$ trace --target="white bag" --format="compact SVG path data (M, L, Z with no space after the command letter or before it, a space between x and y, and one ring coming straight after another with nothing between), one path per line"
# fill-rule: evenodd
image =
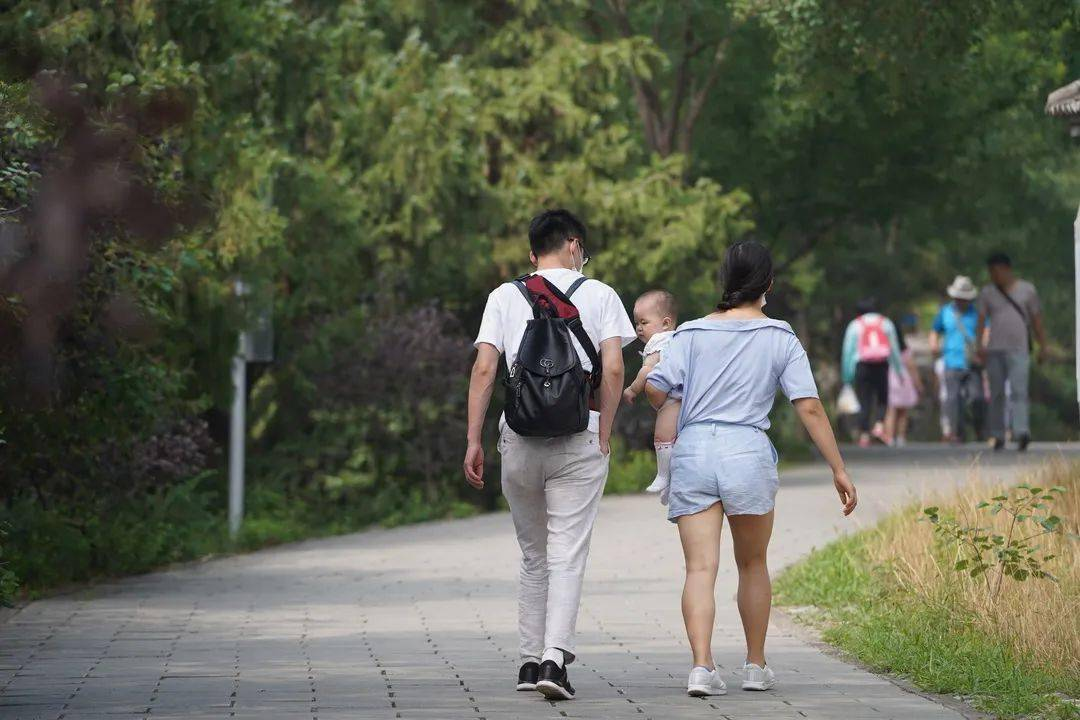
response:
M850 384L845 384L840 391L837 401L837 413L845 415L853 415L860 412L861 407L856 394L853 388Z

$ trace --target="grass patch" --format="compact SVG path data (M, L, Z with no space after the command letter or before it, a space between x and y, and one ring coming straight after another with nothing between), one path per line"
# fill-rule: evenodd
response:
M963 696L980 710L1002 717L1080 718L1080 712L1071 700L1080 697L1080 659L1077 655L1077 609L1080 604L1076 542L1068 533L1076 533L1080 467L1060 465L1045 472L1039 482L1068 488L1057 507L1066 531L1044 539L1048 552L1056 555L1046 566L1059 580L1005 578L1000 594L991 599L982 578L955 570L956 551L934 534L930 523L920 522L921 507L913 507L891 517L873 529L839 539L783 572L775 584L777 605L796 607L796 614L819 628L825 640L848 652L876 670L901 675L926 691ZM1007 519L975 509L980 499L1002 491L978 486L934 503L961 519L982 521L987 528L1007 527Z

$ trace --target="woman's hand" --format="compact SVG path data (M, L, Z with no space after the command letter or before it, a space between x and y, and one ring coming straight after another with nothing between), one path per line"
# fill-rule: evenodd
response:
M627 387L623 392L622 399L624 404L629 405L633 405L637 396L637 394L632 387Z
M857 493L854 485L845 470L834 471L834 486L838 493L843 509L842 511L844 516L851 515L857 504Z

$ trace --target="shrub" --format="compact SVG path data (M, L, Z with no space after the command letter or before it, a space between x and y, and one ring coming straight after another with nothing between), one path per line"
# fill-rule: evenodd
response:
M8 564L4 559L4 544L0 542L0 607L9 607L12 605L14 598L19 586L18 578L14 572L8 568ZM2 542L7 533L6 533L3 525L0 525L0 540Z

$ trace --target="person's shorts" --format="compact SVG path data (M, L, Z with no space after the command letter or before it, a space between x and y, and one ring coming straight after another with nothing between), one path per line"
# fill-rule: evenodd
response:
M762 515L772 511L779 481L776 463L778 458L775 448L764 431L753 426L718 423L695 423L683 429L676 441L671 459L671 480L668 519L674 523L678 517L703 511L720 501L726 515Z

